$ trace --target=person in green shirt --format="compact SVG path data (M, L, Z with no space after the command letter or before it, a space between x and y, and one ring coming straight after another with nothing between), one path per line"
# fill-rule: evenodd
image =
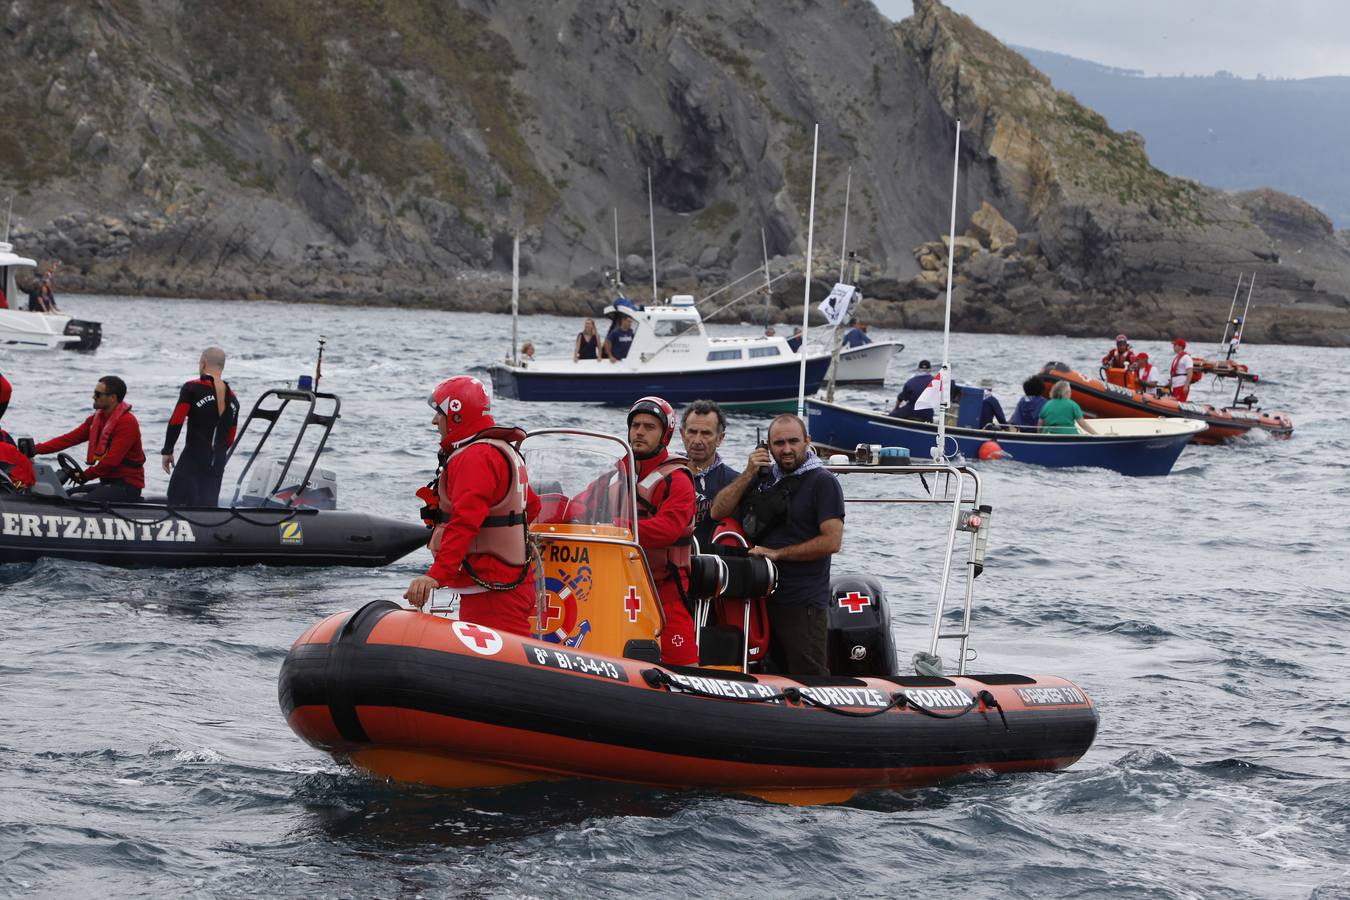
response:
M1051 399L1045 403L1040 412L1038 422L1041 432L1061 434L1075 434L1080 427L1084 433L1095 434L1094 430L1087 424L1080 406L1071 399L1071 387L1069 382L1061 380L1056 383L1051 391Z

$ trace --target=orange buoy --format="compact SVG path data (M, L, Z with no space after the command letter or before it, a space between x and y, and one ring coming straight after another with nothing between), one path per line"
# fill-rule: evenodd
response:
M978 452L978 458L985 461L990 460L997 460L1002 458L1003 452L1001 447L995 440L988 440L981 445Z

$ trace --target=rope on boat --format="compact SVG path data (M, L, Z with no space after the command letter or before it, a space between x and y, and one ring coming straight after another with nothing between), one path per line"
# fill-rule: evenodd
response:
M941 713L918 704L903 691L891 692L891 703L878 709L859 711L829 704L803 692L801 688L792 686L786 687L779 693L762 696L730 697L679 682L663 670L652 668L641 670L642 677L652 688L662 687L705 698L745 703L758 703L775 702L785 699L795 703L851 718L868 718L881 715L893 709L911 709L923 715L938 719L956 719L978 709L982 701L985 706L996 710L1006 731L1011 731L1003 708L995 696L986 689L979 691L966 707L953 713Z

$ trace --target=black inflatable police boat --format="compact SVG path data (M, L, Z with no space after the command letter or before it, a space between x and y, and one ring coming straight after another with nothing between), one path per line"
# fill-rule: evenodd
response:
M382 566L399 559L427 542L426 526L336 508L336 479L332 472L317 468L318 457L339 415L340 402L336 395L305 390L271 390L260 397L240 430L235 446L239 448L254 421L268 424L252 447L236 483L232 504L221 507L172 507L151 497L136 503L93 502L67 492L57 470L45 463L35 463L38 480L32 492L16 493L0 478L0 564L54 557L128 567L179 567L264 565L287 566ZM255 465L285 410L293 402L304 415L287 458ZM301 473L294 461L308 427L322 428L306 468ZM63 468L79 466L67 457Z

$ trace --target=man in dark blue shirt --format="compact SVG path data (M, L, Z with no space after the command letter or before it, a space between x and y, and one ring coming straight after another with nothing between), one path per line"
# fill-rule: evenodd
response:
M794 353L800 350L802 343L802 330L800 326L796 326L793 331L793 335L787 340L787 344Z
M1038 429L1041 409L1048 400L1044 395L1044 381L1038 376L1033 375L1023 382L1024 397L1020 399L1010 420L1010 424L1020 429L1034 431Z
M864 322L860 322L856 319L852 319L849 323L851 327L849 331L845 334L842 340L842 346L845 348L850 348L862 346L873 343L867 334L868 325Z
M812 450L805 423L793 414L776 417L769 425L768 448L758 447L750 455L746 470L717 495L710 514L719 519L739 507L741 520L757 543L750 553L771 559L779 570L779 583L767 606L771 630L770 654L781 670L790 675L828 675L827 636L831 557L842 545L845 512L842 486ZM767 476L760 475L763 466L771 469ZM765 516L766 508L778 511Z
M932 381L931 364L927 359L920 361L915 374L906 381L898 395L895 405L889 414L894 417L898 417L930 422L933 421L933 413L931 409L916 410L913 406Z
M615 362L626 358L631 348L634 334L632 317L624 316L620 321L618 326L610 332L606 339L608 358Z
M681 434L690 468L693 473L696 497L695 537L701 550L706 553L712 541L713 532L718 521L709 516L712 501L722 489L732 482L740 473L726 465L717 451L725 438L726 420L724 414L716 402L708 400L697 400L685 407L681 419Z

